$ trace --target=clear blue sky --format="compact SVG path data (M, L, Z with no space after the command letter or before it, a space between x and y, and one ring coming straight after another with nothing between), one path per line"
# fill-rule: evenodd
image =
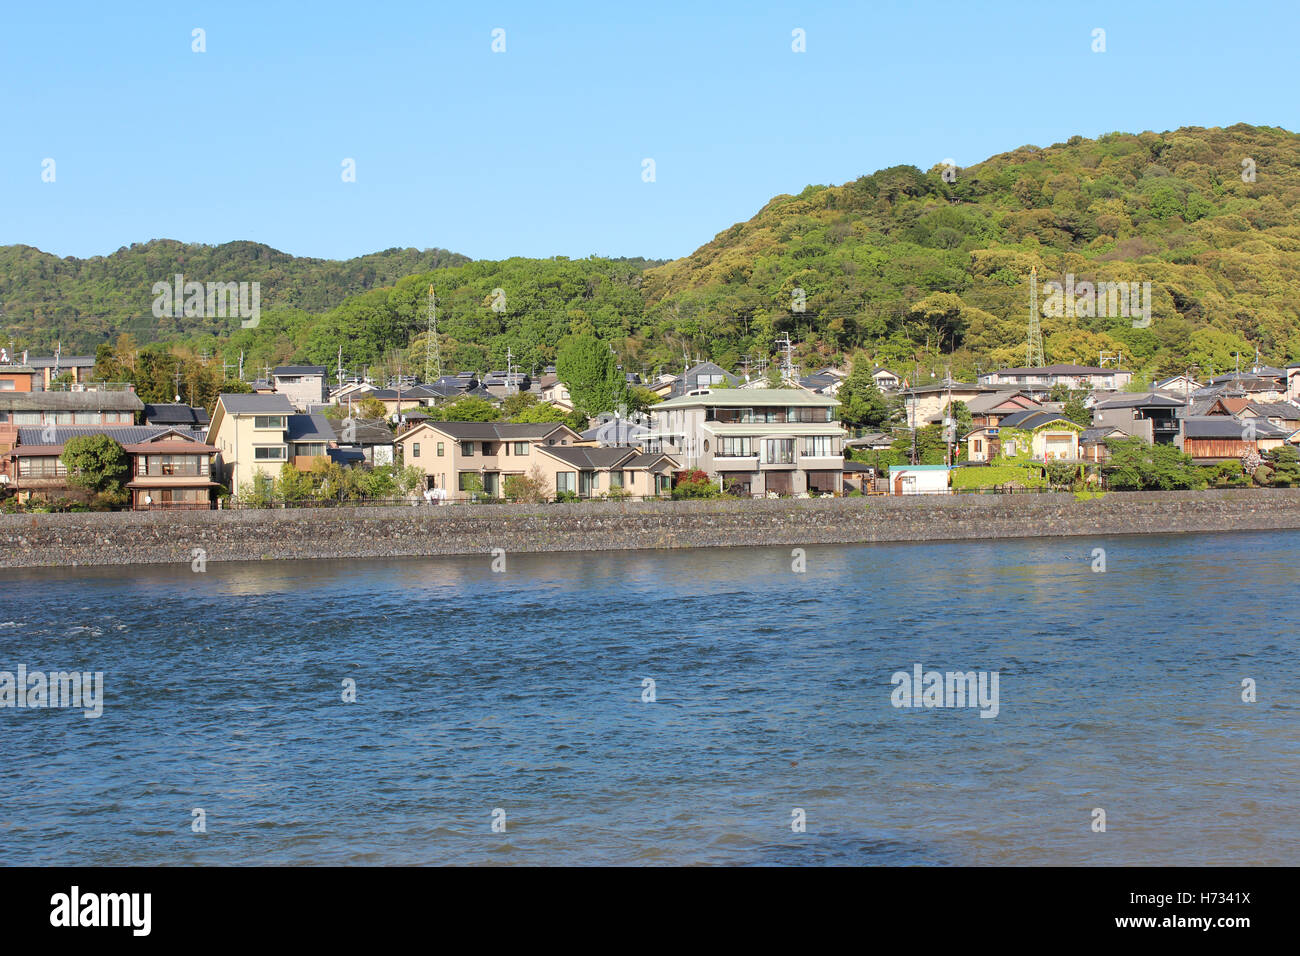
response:
M803 4L678 2L573 4L392 2L26 2L8 1L0 11L0 244L25 243L60 255L95 256L156 237L211 243L250 238L296 255L345 258L394 246L444 247L478 258L602 254L670 258L686 255L772 198L814 183L840 183L900 162L926 168L950 156L963 166L1028 143L1044 146L1081 134L1248 123L1297 129L1296 48L1300 6L1289 2L1032 3L966 2ZM206 30L207 53L190 52L194 27ZM791 52L793 29L806 30L807 53ZM356 183L341 182L343 159L356 159ZM492 29L506 30L506 53L492 53ZM1106 53L1090 50L1095 27L1106 29ZM56 160L56 182L41 182L42 160ZM655 159L657 182L642 182L644 158Z

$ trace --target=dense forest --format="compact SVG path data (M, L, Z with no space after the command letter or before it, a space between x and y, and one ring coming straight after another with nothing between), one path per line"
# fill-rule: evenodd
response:
M1080 138L1046 147L1026 146L962 169L892 167L840 186L809 186L797 196L781 195L686 258L664 264L635 259L515 259L473 262L443 251L394 250L342 263L295 259L247 242L211 248L156 242L86 262L56 259L21 246L0 250L0 297L10 338L49 341L56 333L86 349L125 330L138 341L183 339L191 353L245 360L245 371L290 360L333 364L341 346L348 369L385 365L420 374L425 368L428 287L435 287L442 367L478 371L505 366L506 349L524 370L553 362L562 337L587 332L609 342L627 368L680 369L685 355L709 357L728 367L774 354L777 335L788 332L806 369L857 356L930 376L949 365L957 376L1024 362L1031 268L1041 284L1054 281L1151 283L1151 323L1143 328L1124 316L1043 316L1046 361L1096 363L1100 352L1120 353L1141 380L1197 365L1203 373L1224 371L1260 352L1272 364L1300 359L1300 136L1278 128L1240 126ZM148 318L149 284L176 271L218 273L223 280L263 280L263 316L258 329L240 330L237 319L181 329ZM48 322L79 312L100 317L93 324Z

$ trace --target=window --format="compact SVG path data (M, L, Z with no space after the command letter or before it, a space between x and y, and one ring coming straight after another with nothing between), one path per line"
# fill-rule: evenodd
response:
M1008 440L1003 445L1003 455L1009 457L1014 457L1017 453L1017 446L1015 440Z
M459 491L468 492L472 490L477 490L476 480L481 481L477 472L460 472L458 482Z
M420 448L420 444L417 442L412 442L412 457L418 458L421 454Z
M469 441L461 442L461 450L463 456L472 457L475 455L475 442Z
M287 426L285 416L254 415L254 429L283 429Z
M974 453L983 453L983 444L982 440L976 439L973 443Z
M763 444L763 464L792 464L794 460L794 439L766 439Z
M743 437L720 437L718 440L717 455L721 457L749 457L753 454L751 440L747 435Z
M12 379L0 379L0 391L14 391L16 388L16 382Z
M556 475L556 489L557 493L567 492L572 493L575 489L574 472L558 472Z
M813 436L804 438L803 455L811 457L834 457L836 453L834 446L834 439L830 436Z
M42 456L20 459L22 477L33 478L46 478L61 477L66 475L66 468L57 456Z
M282 461L286 460L286 448L282 445L276 446L255 446L254 451L254 459L261 461Z
M526 442L514 442L514 455L521 456L525 456L529 454L529 444Z
M436 445L436 454L439 458L444 456L444 443L439 441Z
M624 473L621 471L610 471L610 488L611 490L624 488Z

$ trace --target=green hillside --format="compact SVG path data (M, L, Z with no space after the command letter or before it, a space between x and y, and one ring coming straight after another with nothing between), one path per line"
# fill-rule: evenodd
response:
M185 336L191 348L232 359L244 350L248 368L292 359L333 364L340 347L349 368L387 360L414 372L424 370L427 287L435 284L443 367L485 370L504 366L506 349L524 369L553 361L560 338L574 331L591 331L610 341L629 368L680 368L684 353L710 357L731 368L744 356L771 356L777 335L788 331L806 368L862 354L884 364L969 375L979 369L1024 363L1031 267L1042 282L1150 282L1152 323L1136 328L1129 317L1067 316L1042 318L1047 362L1098 362L1098 352L1123 352L1125 365L1147 375L1172 373L1194 363L1204 372L1230 369L1238 352L1276 363L1300 359L1300 136L1280 129L1239 125L1224 129L1186 128L1167 133L1115 134L1040 147L1024 146L954 173L898 165L840 186L810 186L797 196L776 196L749 221L733 225L688 257L664 265L637 259L516 259L470 262L448 253L393 250L344 263L292 259L251 244L235 244L265 270L261 328L153 328L136 339ZM106 304L147 300L148 280L172 273L179 255L215 255L230 248L151 243L98 261L57 260L20 247L0 250L0 295L10 328L33 329L34 314L57 314L76 298L84 312L113 314ZM75 338L86 348L130 326L124 318L76 325ZM82 293L70 292L55 270L65 264ZM220 268L189 259L186 274ZM1253 161L1254 181L1243 181L1243 159Z
M61 258L24 245L0 247L0 328L20 346L45 351L61 340L66 353L92 352L98 344L127 331L141 343L237 329L239 320L194 318L158 319L151 314L153 284L181 273L190 281L260 282L261 309L296 308L319 314L349 297L393 282L412 273L468 262L468 258L442 250L391 249L345 261L297 258L259 243L240 241L213 246L155 239L118 250L111 255L86 259Z

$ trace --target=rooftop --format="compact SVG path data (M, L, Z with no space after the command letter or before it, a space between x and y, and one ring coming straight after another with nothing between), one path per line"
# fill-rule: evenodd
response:
M744 407L775 406L803 406L834 407L840 404L836 399L797 389L781 389L758 388L754 389L714 389L697 394L683 395L651 406L651 411L704 406Z

